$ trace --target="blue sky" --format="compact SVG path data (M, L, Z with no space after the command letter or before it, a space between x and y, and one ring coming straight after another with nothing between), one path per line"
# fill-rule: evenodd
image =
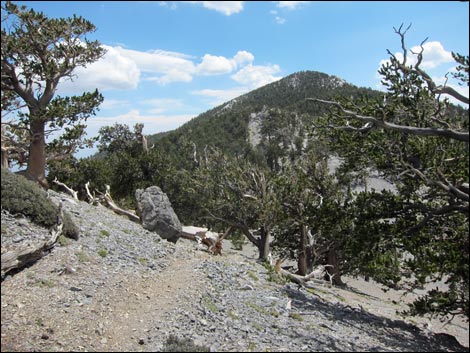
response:
M379 88L378 67L388 58L387 49L395 53L400 51L400 40L392 28L413 23L405 39L409 48L418 45L427 37L424 67L438 81L455 66L450 56L451 50L468 56L469 30L469 2L449 1L364 2L278 1L188 1L184 2L106 1L24 1L15 3L31 7L51 17L69 17L75 14L82 16L96 25L97 31L87 37L99 40L108 52L101 61L76 71L77 77L74 82L62 82L58 94L78 94L98 88L106 98L98 114L88 120L88 136L96 136L99 127L119 122L133 126L136 122L144 123L144 133L151 134L176 128L188 120L213 107L249 91L298 71L313 70L337 76L357 86ZM94 151L80 152L83 157Z

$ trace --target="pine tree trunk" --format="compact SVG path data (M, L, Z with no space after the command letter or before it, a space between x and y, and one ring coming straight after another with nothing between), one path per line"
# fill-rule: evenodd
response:
M48 183L46 179L45 173L46 165L46 154L45 149L46 145L45 140L45 123L41 121L31 121L31 141L29 149L29 157L27 169L26 174L28 178L36 182L46 189L48 188Z
M267 259L270 252L270 235L269 230L264 227L261 227L261 237L259 241L259 259L261 260L265 260Z
M9 169L8 153L7 150L2 148L1 153L1 168Z
M336 248L337 247L333 246L328 250L327 257L327 263L328 265L332 265L334 267L328 268L327 267L327 271L330 275L334 275L332 279L332 284L337 285L344 285L341 278L341 274L339 265L339 261Z
M307 254L307 231L305 225L302 225L300 231L300 235L298 259L298 274L302 276L304 276L308 273Z
M314 261L313 255L312 246L309 242L308 237L308 230L307 225L303 224L301 227L299 247L298 266L298 271L299 275L305 276L313 271L313 259Z

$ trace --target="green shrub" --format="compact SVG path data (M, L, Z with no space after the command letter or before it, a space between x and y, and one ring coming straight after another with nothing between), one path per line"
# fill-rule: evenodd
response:
M106 249L100 249L99 251L98 249L98 253L101 257L105 258L108 254L108 250Z
M174 335L170 335L161 351L166 352L211 352L209 347L195 345L193 341L187 338L181 338L181 339Z
M101 238L109 237L110 235L109 231L105 230L100 230L99 235L97 235Z
M234 232L230 237L229 239L231 240L233 248L240 251L243 250L243 245L246 244L245 235L240 232Z
M13 214L20 213L27 217L36 224L49 228L57 224L58 208L53 202L46 197L46 193L38 186L33 182L20 175L9 172L7 169L1 168L1 206ZM73 222L69 214L64 211L63 224L63 234L68 237L77 240L79 235L79 231L77 227Z

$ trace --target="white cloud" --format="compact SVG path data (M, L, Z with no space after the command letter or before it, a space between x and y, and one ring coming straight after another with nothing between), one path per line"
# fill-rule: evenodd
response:
M254 55L244 50L239 51L231 58L209 54L205 54L200 63L195 64L195 57L182 53L160 50L146 51L146 52L128 49L118 46L114 47L104 45L103 47L107 50L106 54L98 61L89 65L85 68L80 67L75 70L76 77L73 81L63 80L59 86L58 94L76 94L93 90L97 88L101 91L116 90L128 90L137 88L141 80L152 81L164 85L175 82L192 82L194 75L215 75L228 74L254 61Z
M273 76L281 70L278 65L259 66L250 63L239 70L239 71L230 77L241 86L229 89L205 89L191 92L193 94L203 96L209 98L207 102L213 106L216 106L235 98L252 90L283 78L281 76Z
M421 65L422 68L433 68L440 65L444 63L452 62L454 61L451 52L445 50L443 46L440 42L434 41L432 42L428 42L423 45L424 50L423 53L423 61ZM412 52L417 53L422 49L418 46L416 46L411 49Z
M257 88L278 80L282 78L281 76L275 76L273 75L281 71L278 65L261 66L249 64L241 69L235 74L230 77L238 83L242 84L252 89Z
M169 1L159 1L157 4L160 6L170 8L172 10L178 9L177 8L177 2L173 1L167 2Z
M276 23L280 24L284 24L286 21L286 19L279 16L275 16L275 19Z
M187 1L190 3L202 5L204 7L211 10L214 10L223 14L229 16L235 13L238 13L242 11L244 6L244 1Z
M67 80L62 81L59 86L58 94L71 93L75 94L93 90L97 88L102 91L111 90L123 90L136 89L140 79L141 72L137 64L132 59L121 54L119 50L110 46L102 45L106 50L106 54L99 60L85 67L79 67L73 72L76 76L73 81Z
M148 52L144 52L126 49L118 47L118 51L124 56L133 60L142 72L153 74L160 74L160 76L153 76L147 79L155 81L161 84L167 84L173 82L190 82L195 71L195 66L193 62L189 60L190 56L180 53L170 52L161 50L157 50Z
M203 58L201 63L197 66L197 70L198 74L205 75L213 75L226 74L231 72L235 70L240 66L246 63L250 63L254 60L254 56L250 53L246 51L238 51L236 55L231 59L229 59L223 56L216 56L208 54L205 54Z
M250 63L255 60L253 54L250 53L246 51L238 51L236 55L233 57L233 61L239 66L245 63Z
M190 120L194 115L185 114L177 115L142 115L140 111L136 109L133 109L124 114L113 116L104 117L100 116L94 117L88 120L87 123L88 128L87 131L89 136L96 136L100 127L105 126L110 126L116 123L128 125L132 127L137 123L144 123L144 133L151 134L162 131L167 131L175 128Z
M165 85L174 82L191 82L193 77L192 74L187 72L181 71L177 69L171 69L166 72L166 74L159 76L155 76L144 78L144 80L151 81L155 82L161 85Z
M69 80L64 80L59 87L59 94L81 93L85 91L93 90L97 88L102 91L113 90L123 90L136 89L141 79L154 81L162 85L174 82L190 82L196 72L196 67L192 60L191 56L181 53L158 50L145 52L127 49L118 46L114 47L103 45L107 51L103 58L96 62L89 65L85 68L81 67L77 68L74 72L77 76L72 82Z
M278 15L278 11L276 10L272 10L271 9L270 14L274 16L276 23L280 24L284 24L286 21L286 19L281 17L281 16Z
M197 70L199 74L204 75L215 75L224 74L232 72L234 68L232 62L228 59L222 56L214 56L209 54L205 54L203 58L201 63L197 66Z
M172 110L179 109L183 107L183 103L180 99L166 98L158 98L154 99L150 99L139 101L143 104L151 107L147 111L152 114L160 114L166 111Z
M230 89L223 90L211 89L205 89L191 92L192 94L202 96L208 98L207 102L212 106L216 106L228 101L241 95L248 92L250 89L247 87L238 87Z
M423 44L423 59L420 67L424 69L432 69L437 67L445 63L454 62L451 52L445 50L443 46L440 42L434 41ZM420 46L414 46L408 51L407 58L407 65L413 65L417 63L417 55L413 53L417 53L421 52ZM401 62L403 61L403 54L404 53L400 52L395 53L395 57ZM389 59L380 61L380 66L390 61Z
M130 105L129 101L125 100L111 99L109 99L105 97L103 102L100 106L101 111L102 110L107 109L115 109L120 108L127 107Z
M275 1L276 4L277 2L277 7L280 8L287 8L291 10L294 10L299 8L304 4L310 3L312 1Z

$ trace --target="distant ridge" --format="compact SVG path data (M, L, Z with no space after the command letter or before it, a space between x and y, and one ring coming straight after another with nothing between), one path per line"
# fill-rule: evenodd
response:
M306 101L306 98L336 99L340 97L355 97L363 95L374 96L382 93L368 88L359 88L338 77L315 71L300 71L292 74L284 78L249 92L222 104L201 114L175 130L150 136L149 140L156 144L156 148L177 156L183 153L181 149L186 143L195 143L198 148L203 148L207 145L218 147L227 153L248 156L265 152L254 151L250 139L250 119L259 118L259 112L265 112L264 117L273 120L269 128L273 131L290 128L282 125L295 125L298 131L298 125L308 124L307 120L324 113L326 108ZM266 127L261 127L261 131L265 131ZM260 136L261 141L265 136ZM281 126L275 126L277 122Z

